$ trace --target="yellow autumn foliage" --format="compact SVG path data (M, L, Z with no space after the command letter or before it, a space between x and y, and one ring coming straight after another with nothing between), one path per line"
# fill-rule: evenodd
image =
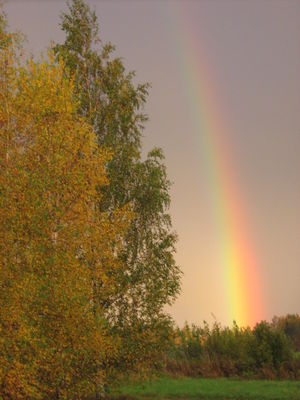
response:
M15 63L12 46L5 46L0 49L0 399L63 399L80 398L90 392L92 387L101 384L105 373L104 367L106 360L117 355L117 342L111 338L106 329L105 318L101 305L105 296L112 296L118 290L114 281L114 275L121 267L119 253L124 235L131 216L126 209L115 210L105 214L98 211L101 200L101 187L106 184L105 164L110 156L105 150L99 150L93 130L84 118L78 116L72 81L65 78L64 65L56 63L52 55L40 64L31 61L24 66L20 66Z

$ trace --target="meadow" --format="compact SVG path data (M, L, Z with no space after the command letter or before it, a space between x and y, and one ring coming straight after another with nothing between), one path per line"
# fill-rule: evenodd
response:
M192 378L174 379L165 377L154 381L150 381L139 384L135 384L124 386L120 388L111 394L110 399L136 400L149 399L182 399L187 400L191 399L214 400L296 400L300 400L300 381L276 381L262 380L250 381L220 378L218 379L198 379Z

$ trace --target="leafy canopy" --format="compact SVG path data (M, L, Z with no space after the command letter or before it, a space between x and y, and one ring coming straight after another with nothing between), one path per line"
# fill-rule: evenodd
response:
M101 189L107 182L105 168L110 155L106 150L98 148L93 130L86 119L78 114L78 102L74 99L74 82L66 77L63 61L57 64L53 56L39 64L29 61L24 67L17 64L12 41L8 40L3 29L0 36L5 45L1 48L0 67L0 307L0 398L8 399L70 398L73 394L80 395L89 393L92 387L100 384L105 374L104 365L106 358L113 358L117 353L117 343L106 329L103 309L97 298L97 286L107 295L115 291L114 280L110 278L121 266L118 255L131 214L124 209L115 209L113 213L99 213L96 204L101 203Z
M99 207L101 211L111 213L116 208L129 207L133 216L124 241L120 259L124 266L114 277L119 290L103 300L102 304L106 310L106 316L113 330L122 340L122 361L118 368L138 365L137 360L153 359L162 344L170 322L169 318L165 311L165 305L173 303L180 290L180 270L174 259L176 236L172 229L171 219L168 210L170 202L170 182L167 176L162 149L155 148L150 151L146 159L142 160L142 132L147 118L142 111L148 94L149 84L133 84L134 72L127 73L121 59L112 57L114 48L111 44L102 44L98 35L98 27L96 15L83 0L73 0L69 5L68 13L63 14L61 26L66 35L64 44L57 44L54 49L58 58L63 60L74 80L75 91L80 103L79 112L88 118L96 133L99 147L112 151L112 157L107 164L107 174L109 182L102 194L102 201Z

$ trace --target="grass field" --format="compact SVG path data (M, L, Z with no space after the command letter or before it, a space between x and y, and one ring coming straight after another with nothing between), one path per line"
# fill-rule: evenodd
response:
M169 399L180 399L189 400L191 399L214 400L300 400L300 381L246 381L227 379L201 379L185 378L181 379L161 378L160 379L142 384L131 385L122 387L112 395L112 399Z

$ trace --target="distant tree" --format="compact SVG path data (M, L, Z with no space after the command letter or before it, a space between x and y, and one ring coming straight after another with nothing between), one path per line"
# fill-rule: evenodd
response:
M280 330L276 329L272 329L272 325L264 321L262 321L253 328L253 332L255 339L253 350L254 357L258 368L267 368L269 367L277 369L282 362L290 360L291 356L291 349L286 337Z
M111 58L114 48L111 44L103 45L99 39L97 17L83 0L72 0L67 13L63 14L61 26L66 35L65 43L56 45L54 49L59 59L63 59L74 81L76 94L80 102L80 113L88 118L96 133L100 149L110 149L113 155L107 166L109 184L103 191L99 210L111 213L117 208L128 206L133 216L128 232L124 241L121 258L124 268L115 274L117 290L109 296L103 296L101 303L106 311L106 316L113 331L121 338L123 351L120 360L121 365L127 368L129 364L136 365L138 359L152 357L161 344L162 337L169 336L164 333L170 324L169 318L164 310L166 304L171 304L179 293L181 272L174 259L176 236L172 229L171 220L168 210L170 199L169 191L170 185L166 172L163 153L161 149L154 148L143 162L141 152L142 146L141 139L146 116L141 112L147 97L149 85L145 84L135 86L133 82L134 72L127 73L120 58ZM131 350L138 347L134 355ZM150 331L153 339L149 340Z
M279 329L283 331L286 336L288 337L292 344L294 351L300 351L300 316L297 314L287 314L286 316L276 317L275 316L272 320L272 324L274 327Z
M106 150L97 146L95 134L85 118L78 115L73 83L65 77L63 61L57 65L54 56L39 64L33 62L20 66L16 61L12 36L5 32L5 22L1 16L0 32L0 271L0 399L7 400L53 398L57 399L78 398L103 382L105 360L117 354L117 343L106 328L103 304L99 301L100 293L108 297L117 290L113 276L122 265L119 255L130 216L126 209L116 208L112 211L99 213L97 208L101 202L101 189L107 182L105 167L110 156Z

